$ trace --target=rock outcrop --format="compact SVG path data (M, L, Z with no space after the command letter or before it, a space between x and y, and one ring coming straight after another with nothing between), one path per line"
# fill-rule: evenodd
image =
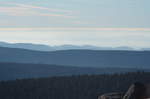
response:
M113 92L115 93L110 93L99 96L98 99L122 99L124 94L123 93Z
M128 91L125 93L117 93L119 92L115 93L110 93L99 96L98 99L150 99L150 84L143 84L138 82L136 83L135 83L129 87Z

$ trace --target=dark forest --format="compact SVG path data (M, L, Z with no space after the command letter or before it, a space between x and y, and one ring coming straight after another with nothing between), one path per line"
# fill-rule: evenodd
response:
M86 75L74 76L64 77L66 76L58 77L43 78L33 79L26 79L10 81L1 81L0 84L0 99L97 99L98 96L104 93L113 92L125 92L129 87L132 83L137 82L143 82L149 83L150 81L150 73L146 72L137 72L133 73L115 74L92 75Z

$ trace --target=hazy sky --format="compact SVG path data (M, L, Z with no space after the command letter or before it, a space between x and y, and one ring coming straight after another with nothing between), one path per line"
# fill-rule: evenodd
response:
M0 41L13 42L20 42L37 43L53 45L69 44L82 45L86 44L100 46L113 46L111 47L119 46L142 47L150 47L150 8L149 3L150 5L150 0L0 0Z

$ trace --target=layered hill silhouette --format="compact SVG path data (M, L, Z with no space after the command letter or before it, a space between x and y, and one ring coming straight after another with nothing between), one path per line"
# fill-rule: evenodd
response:
M80 75L87 75L102 74L106 74L121 73L132 72L139 71L138 69L132 68L133 69L125 68L96 68L80 67L66 66L58 65L54 65L38 64L31 64L15 63L0 63L0 80L13 80L17 79L32 78L48 77L57 76L63 76ZM150 71L150 70L144 70L144 69L141 71Z
M79 49L77 50L81 49L79 50L83 49L81 50L85 49L96 50L133 50L135 49L130 47L124 46L116 47L112 48L114 47L101 47L89 45L79 45L81 46L77 45L67 45L69 44L65 45L51 46L42 44L38 44L26 43L12 43L0 42L0 46L2 47L17 48L27 49L31 50L44 51L50 51L65 50L77 49L75 50Z
M48 52L36 51L21 49L16 48L12 48L0 47L0 62L10 62L21 63L48 64L66 65L70 66L87 67L108 67L133 68L149 68L150 64L150 60L149 62L150 56L150 51L113 51L107 50L109 51L91 50L70 50L54 51Z

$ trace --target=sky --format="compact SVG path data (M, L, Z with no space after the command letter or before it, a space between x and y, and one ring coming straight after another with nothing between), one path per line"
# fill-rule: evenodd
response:
M0 41L10 42L15 43L34 43L52 45L62 45L66 44L79 45L86 45L105 46L110 47L127 46L137 48L150 47L150 8L149 3L150 5L150 0L0 0Z

